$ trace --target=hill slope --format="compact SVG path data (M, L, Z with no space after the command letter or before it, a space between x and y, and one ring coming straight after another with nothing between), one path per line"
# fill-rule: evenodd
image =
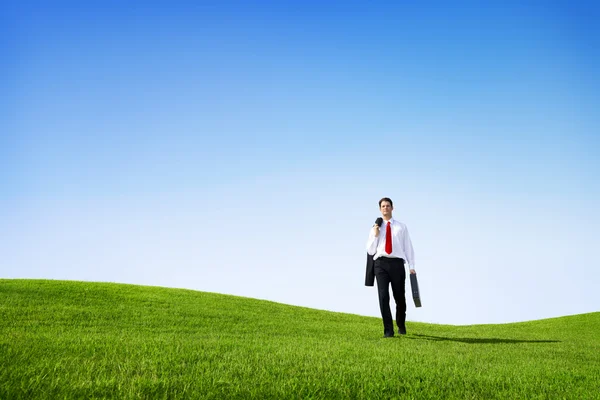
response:
M438 325L408 322L409 336L382 340L380 319L322 311L239 297L185 290L117 284L32 280L0 280L0 399L61 398L245 398L424 398L507 398L556 398L587 399L600 398L600 313L595 313L514 324L461 326Z

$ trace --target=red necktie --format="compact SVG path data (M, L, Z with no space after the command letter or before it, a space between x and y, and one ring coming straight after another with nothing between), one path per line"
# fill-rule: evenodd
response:
M387 254L391 254L392 250L392 243L391 226L389 220L386 227L386 239L385 250Z

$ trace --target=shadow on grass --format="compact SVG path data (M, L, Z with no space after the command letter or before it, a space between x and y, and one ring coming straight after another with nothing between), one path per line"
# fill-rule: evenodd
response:
M450 341L473 344L484 344L515 343L559 343L559 340L532 340L512 339L490 338L467 338L449 337L435 336L418 334L414 334L406 338L413 339L419 339L437 341Z

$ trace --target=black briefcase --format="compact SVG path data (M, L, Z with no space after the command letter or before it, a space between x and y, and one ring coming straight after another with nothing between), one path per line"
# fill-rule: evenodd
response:
M365 286L374 286L375 275L374 274L374 262L373 257L375 256L369 255L367 252L366 270L365 281Z
M414 301L415 307L421 307L421 301L418 284L416 273L414 274L409 274L410 276L410 280L412 292L412 296Z

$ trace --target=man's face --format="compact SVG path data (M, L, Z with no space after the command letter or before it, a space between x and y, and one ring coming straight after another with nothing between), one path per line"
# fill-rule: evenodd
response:
M381 212L384 217L391 217L392 213L393 207L389 202L385 201L383 201L382 203L381 201L380 210Z

